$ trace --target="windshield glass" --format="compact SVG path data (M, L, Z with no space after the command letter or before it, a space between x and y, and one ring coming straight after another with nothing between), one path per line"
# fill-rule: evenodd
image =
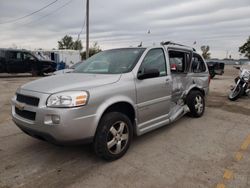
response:
M82 73L103 74L119 74L129 72L131 71L141 56L145 49L143 48L127 48L123 49L116 49L104 51L97 54L93 56L87 60L82 64L76 67L74 72L78 73Z

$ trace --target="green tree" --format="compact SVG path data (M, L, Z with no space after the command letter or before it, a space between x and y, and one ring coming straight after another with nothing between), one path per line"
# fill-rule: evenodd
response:
M61 49L73 49L74 43L73 38L70 36L66 35L60 40L62 41L58 41L58 48Z
M67 49L78 50L82 50L83 47L82 46L81 40L78 40L74 41L72 37L67 35L66 35L59 41L58 42L58 49Z
M248 39L240 48L239 46L239 52L246 55L244 56L247 57L250 61L250 35Z
M93 44L89 49L89 57L90 57L96 54L97 53L101 52L102 50L98 44L98 42L94 42ZM81 53L81 55L82 59L86 59L86 51L85 51Z
M202 55L204 59L210 59L211 53L209 53L210 47L205 45L204 45L202 46L201 47Z
M74 42L73 49L76 50L82 50L83 49L81 40L77 40Z

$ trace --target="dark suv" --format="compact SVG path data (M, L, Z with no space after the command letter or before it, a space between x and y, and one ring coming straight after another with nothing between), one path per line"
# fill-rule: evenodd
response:
M56 69L56 63L52 61L46 60L40 60L30 52L25 50L9 49L0 49L0 73L30 73L34 76L39 75L44 75L42 74L47 73L54 72Z

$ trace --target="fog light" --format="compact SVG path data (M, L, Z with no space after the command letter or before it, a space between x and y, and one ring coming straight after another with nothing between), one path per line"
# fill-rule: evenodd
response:
M58 115L46 115L44 121L45 124L50 125L55 124L59 124L60 122L60 116Z
M59 124L60 122L60 116L58 115L52 115L52 119L51 117L52 121L52 123L55 124Z

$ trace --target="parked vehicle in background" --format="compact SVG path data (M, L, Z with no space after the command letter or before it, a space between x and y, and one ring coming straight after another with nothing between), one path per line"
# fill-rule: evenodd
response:
M207 63L209 71L210 77L213 78L216 76L214 75L223 75L224 73L224 68L225 64L221 62L207 61Z
M76 63L80 61L81 61L80 51L78 50L72 50L67 49L63 50L34 50L33 53L37 55L36 56L43 60L49 60L53 61L58 64L64 63L65 67L63 67L63 68L71 66ZM57 70L60 70L60 66L59 65Z
M85 62L83 61L81 61L73 65L68 68L60 70L54 72L53 75L64 74L65 73L69 73L74 71L76 67Z
M237 67L235 66L236 69L240 70L240 74L239 76L235 78L235 81L236 85L232 87L231 91L228 97L231 101L235 101L236 100L243 95L248 95L250 92L250 70L241 67Z
M202 116L205 110L205 98L209 89L209 74L207 66L202 57L190 47L185 46L165 41L162 45L145 48L122 48L103 51L93 56L80 65L71 73L57 75L40 79L26 84L17 89L16 94L12 100L12 114L13 120L20 129L31 136L45 140L54 143L64 143L73 142L75 143L92 142L97 155L107 160L114 160L123 156L129 148L133 135L141 135L175 121L186 114L197 118Z
M39 75L44 75L42 74L47 73L54 72L56 69L56 63L52 61L39 60L37 57L30 52L25 50L9 49L0 49L0 73L30 73L34 76Z

